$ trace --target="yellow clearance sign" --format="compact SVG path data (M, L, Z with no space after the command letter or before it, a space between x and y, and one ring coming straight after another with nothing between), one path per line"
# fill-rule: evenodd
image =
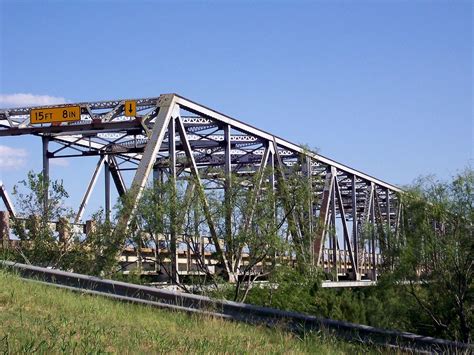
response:
M135 117L136 115L136 101L130 100L126 101L125 100L124 108L125 116L130 117Z
M30 124L37 124L59 122L78 121L81 117L81 111L80 106L65 106L63 107L49 108L35 109L31 109L30 114Z

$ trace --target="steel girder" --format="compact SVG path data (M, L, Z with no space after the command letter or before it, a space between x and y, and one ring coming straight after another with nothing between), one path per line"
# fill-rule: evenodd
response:
M308 215L319 222L318 227L309 229L313 243L312 260L337 277L346 275L354 280L365 276L376 280L381 251L388 233L397 233L400 217L399 188L393 185L315 153L288 141L175 94L166 94L155 98L137 99L137 117L124 117L124 100L77 103L81 108L81 121L57 124L33 125L29 123L29 107L0 110L0 136L35 135L44 138L44 173L49 169L48 160L61 157L99 156L99 161L89 183L75 221L81 219L102 165L109 171L120 195L128 190L134 196L136 205L152 171L161 170L163 174L176 180L198 177L199 189L228 189L231 173L252 177L268 164L283 172L295 167L311 177L313 197L308 207ZM303 229L295 215L291 221L292 233L301 234ZM126 183L120 172L130 170L135 172L133 181ZM220 249L217 233L209 220L209 226L216 248ZM367 225L378 225L371 230L372 235L367 239ZM128 225L129 219L125 218L118 224L124 228ZM224 178L215 174L215 168L224 171ZM231 221L228 217L226 224L229 234ZM51 149L51 143L55 143L55 149ZM245 223L251 223L252 215ZM303 162L301 156L307 157Z

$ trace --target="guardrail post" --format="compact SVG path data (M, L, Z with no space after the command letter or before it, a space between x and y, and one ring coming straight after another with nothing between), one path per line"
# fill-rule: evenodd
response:
M9 242L9 233L10 229L9 224L9 212L7 211L0 211L0 247L7 248L8 248Z

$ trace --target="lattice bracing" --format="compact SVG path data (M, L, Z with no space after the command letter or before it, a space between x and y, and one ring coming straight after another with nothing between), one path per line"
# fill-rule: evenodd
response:
M33 135L41 137L43 144L43 173L49 175L49 159L97 156L98 162L88 184L76 217L76 222L80 223L101 169L105 167L105 173L113 179L106 180L106 190L110 188L107 184L113 181L120 195L129 190L135 194L135 201L139 200L142 190L150 179L165 174L187 182L194 171L199 174L201 182L205 188L225 190L227 176L232 173L251 177L258 172L262 165L268 163L283 170L298 170L313 177L312 188L314 200L310 207L311 218L317 219L322 227L311 231L313 239L313 262L342 278L356 279L367 278L376 279L381 258L381 243L385 233L397 233L400 216L399 188L376 178L301 147L288 141L175 94L166 94L154 98L136 99L137 116L127 118L124 111L125 100L76 103L81 109L81 121L50 124L34 125L29 122L30 107L0 110L0 136ZM379 225L367 238L365 225ZM110 192L105 202L106 214L110 214ZM127 171L134 173L132 181L128 181L122 175ZM216 169L222 170L226 174L215 176ZM176 273L185 273L176 265ZM129 220L122 220L122 225L127 225Z

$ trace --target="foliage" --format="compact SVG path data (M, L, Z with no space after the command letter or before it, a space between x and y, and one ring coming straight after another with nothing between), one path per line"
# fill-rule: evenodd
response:
M21 240L23 247L17 250L16 255L21 261L37 265L44 266L58 267L64 256L67 252L67 244L70 240L59 240L58 234L51 228L50 221L63 221L63 226L62 235L69 239L72 238L72 233L67 225L66 221L72 218L72 211L64 206L64 200L68 195L63 186L62 181L58 181L50 182L45 180L42 174L36 174L31 171L28 174L27 179L19 182L20 185L14 187L14 194L22 219L13 219L12 229L17 237ZM49 197L47 205L45 202L44 193L47 189Z
M420 179L414 187L401 196L403 205L403 228L399 239L391 242L399 246L393 250L398 261L393 271L386 269L386 278L399 285L400 292L407 297L411 297L417 304L419 317L416 326L425 333L441 337L446 337L466 342L470 340L473 321L474 288L473 283L474 239L474 171L467 169L451 182L441 182L428 178Z
M231 174L227 179L221 170L207 171L208 178L200 184L193 175L175 182L170 179L155 181L153 185L144 189L131 225L136 225L139 231L133 239L136 247L167 247L171 255L171 265L164 262L164 256L156 252L156 270L160 269L165 271L173 282L186 289L173 270L175 250L184 244L192 253L197 270L206 276L199 281L204 285L212 284L217 287L220 277L224 278L234 285L232 299L244 302L254 282L271 274L278 262L284 259L296 258L301 272L306 273L310 261L311 240L309 211L311 191L308 177L292 170L275 172L268 167L251 176ZM211 265L205 254L211 252L218 261L217 265ZM298 226L302 232L297 235L295 231ZM277 189L272 188L276 178ZM208 242L201 236L208 235ZM218 272L210 271L214 267Z
M116 271L117 259L125 239L139 250L143 247L156 247L156 270L164 270L175 284L190 292L183 280L174 277L165 253L160 254L159 249L173 250L185 245L191 251L198 269L205 277L187 278L187 283L199 282L201 292L213 287L212 295L277 308L304 312L325 317L382 327L393 328L433 336L470 342L472 333L474 296L473 283L474 238L474 172L468 168L451 182L441 182L428 178L422 179L400 196L403 208L401 229L396 233L385 230L386 239L380 242L385 254L384 270L377 287L348 290L321 289L322 274L312 266L310 251L317 223L309 218L309 207L313 202L310 188L312 181L296 170L275 171L276 189L272 188L273 172L268 169L252 176L232 176L227 185L221 171L207 172L215 178L205 180L205 190L192 176L175 184L172 180L159 181L144 190L126 237L117 233L113 223L105 219L102 211L94 215L95 226L86 239L78 237L71 229L67 229L68 240L60 240L47 221L70 221L73 213L63 206L67 194L60 182L44 182L41 174L29 173L26 181L21 182L22 189L15 187L18 204L27 222L15 220L12 228L25 247L15 251L15 258L36 264L61 268L89 274L102 275ZM131 204L126 195L118 209L118 215L128 213ZM50 200L45 211L43 196L44 187L49 189ZM373 226L368 225L362 236L371 235ZM223 278L233 281L222 288ZM210 259L219 260L215 266L210 264ZM222 273L210 272L214 267ZM268 280L260 283L261 275Z
M120 252L123 239L122 235L116 233L112 222L106 219L103 211L101 209L92 216L91 230L88 232L87 237L80 240L76 240L70 247L69 251L62 266L63 269L72 270L75 272L92 275L108 275L115 272L117 268L117 254Z
M13 219L12 227L15 234L21 241L20 247L13 251L13 258L19 261L36 265L64 269L87 274L100 275L115 268L117 263L116 256L121 244L123 237L114 232L114 227L111 222L105 219L103 211L93 214L91 228L86 238L81 237L82 234L72 229L73 211L65 206L65 199L69 197L61 181L45 181L42 174L36 174L30 171L26 180L20 182L20 186L14 186L14 193L20 214L19 218ZM44 192L48 188L48 202L45 206ZM54 225L55 221L56 231Z
M468 169L448 183L425 179L421 179L401 196L403 204L403 221L400 233L387 233L387 243L391 248L385 250L387 262L376 287L349 289L325 289L318 287L318 283L297 269L284 267L277 269L270 279L269 285L253 288L247 299L252 303L289 310L295 310L325 317L386 328L392 328L437 337L470 342L473 320L473 281L474 240L473 236L474 214L474 173ZM369 229L366 234L372 234Z
M303 274L299 269L286 265L279 265L271 275L267 283L256 285L252 288L247 299L249 303L285 310L302 312L312 314L317 314L318 312L315 301L321 285L321 275L314 273Z

